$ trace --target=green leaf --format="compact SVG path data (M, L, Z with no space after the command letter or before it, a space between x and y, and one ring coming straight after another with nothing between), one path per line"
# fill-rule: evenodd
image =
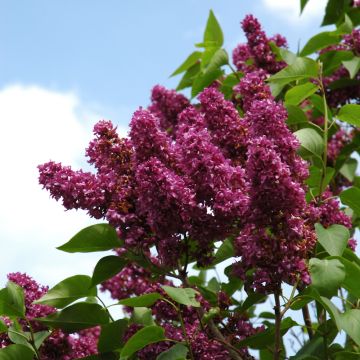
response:
M4 289L0 290L0 315L10 316L15 316L25 318L25 309L24 296L23 289L19 286L13 282L9 281Z
M234 247L231 239L229 238L228 238L224 240L221 245L216 252L214 262L211 264L214 265L218 264L234 256Z
M200 303L196 300L196 296L198 293L197 291L191 288L177 288L169 286L164 285L163 287L162 285L163 290L167 293L168 296L176 302L187 306L200 307Z
M199 61L200 58L202 53L198 51L196 51L191 54L188 57L171 75L171 77L179 74L186 71Z
M285 93L285 104L288 105L297 105L313 94L318 90L318 86L310 82L304 84L295 86Z
M8 328L7 326L1 318L0 319L0 334L6 332L7 332Z
M52 332L44 330L46 331L40 331L35 333L34 336L34 340L35 346L38 350L39 349L45 340L50 336L51 333Z
M360 67L360 57L356 56L355 56L350 60L348 60L341 62L348 71L351 79L353 79L359 71Z
M141 329L132 336L125 344L121 351L120 356L120 360L126 360L138 351L150 344L162 341L165 339L165 331L162 327L156 326L148 326Z
M309 0L300 0L300 14L302 13L305 7Z
M352 59L354 56L352 52L350 51L344 51L335 50L331 51L325 52L324 53L320 55L319 59L323 64L323 71L324 75L329 75L342 64L342 61Z
M188 348L182 344L178 343L166 351L160 354L159 355L156 360L186 360L187 358Z
M356 187L351 187L341 192L340 197L341 202L346 205L350 207L359 217L360 215L360 189Z
M326 174L324 179L322 180L322 177L323 169L319 169L318 167L312 165L309 169L310 171L310 176L306 180L306 184L310 187L312 195L317 197L320 193L324 191L328 184L329 184L335 173L335 169L330 167L326 167ZM320 189L320 185L322 181L322 187L321 192Z
M209 16L207 22L204 34L204 41L205 47L208 43L212 46L216 46L221 47L223 44L223 33L221 28L212 10L210 10Z
M268 81L272 82L276 82L282 85L285 85L293 81L302 79L311 78L316 78L318 75L318 69L319 71L318 65L314 60L307 58L297 58L294 63L288 66L269 78Z
M241 307L241 310L242 312L248 309L255 304L259 302L263 302L263 301L266 297L266 295L260 293L252 292L253 293L249 293L248 297L246 298Z
M304 128L299 130L294 133L301 145L299 152L302 157L306 158L313 155L321 159L322 154L324 149L324 145L322 137L314 129L308 128Z
M346 104L340 108L338 115L337 113L337 118L348 123L356 126L360 126L360 105L354 104Z
M91 283L91 287L101 283L106 280L116 275L127 265L128 261L118 256L112 255L100 259L96 265L92 276Z
M308 41L305 45L300 54L302 56L306 56L311 54L330 45L336 44L340 41L340 36L336 35L335 35L331 32L324 32L317 34L308 40Z
M342 35L351 33L354 27L354 25L350 17L345 13L344 16L344 22L337 27L337 29L332 33Z
M57 329L61 329L67 332L73 332L84 329L93 327L99 325L103 325L109 323L109 317L107 312L101 306L97 304L85 303L76 303L58 312L50 315L46 317L35 319L47 326Z
M213 83L221 74L222 76L222 71L220 70L215 70L213 71L207 71L204 73L199 73L197 77L195 78L194 79L192 86L191 97L193 98L194 97L207 87Z
M358 309L351 309L340 315L342 329L355 341L358 346L360 346L360 310Z
M128 319L121 319L101 326L101 331L98 342L98 350L101 352L110 352L117 349L121 348L123 344L123 337L127 329L128 323Z
M24 332L18 322L14 322L14 324L9 327L8 336L11 341L12 342L16 344L20 344L28 347L31 348L31 346L29 342L30 340L30 333L28 332Z
M323 246L326 251L332 256L341 256L346 248L350 235L349 230L345 226L336 224L332 225L325 229L321 224L317 223L315 226L316 231L319 243Z
M285 104L287 111L288 115L287 124L291 125L296 124L302 123L306 123L309 121L308 120L303 110L297 106Z
M195 78L197 77L200 71L200 63L196 63L186 71L180 82L176 88L177 91L189 87L191 87Z
M322 97L316 94L313 94L309 99L316 109L323 114L324 114L324 102ZM327 106L328 115L329 114L331 114L331 111L329 107Z
M206 68L207 73L208 72L212 72L219 69L220 67L229 63L228 55L226 51L223 49L218 49L213 55L210 60Z
M245 339L240 341L235 347L243 347L248 346L254 349L262 349L274 343L275 328L272 324L272 326L263 331L256 334ZM291 327L299 325L289 317L284 319L281 323L280 331L283 336Z
M360 353L357 353L345 351L340 351L342 352L337 352L334 354L335 360L359 360L360 358Z
M345 9L345 5L347 0L329 0L326 7L325 11L325 15L321 25L323 26L327 25L334 24L341 18L343 14Z
M241 77L241 75L239 72L237 77L237 74L231 73L224 79L220 88L221 91L224 95L226 99L230 99L232 97L233 91L233 87L239 83L238 77Z
M316 355L315 359L322 359L325 357L324 350L324 339L322 334L326 333L328 342L331 343L334 339L338 333L338 331L333 321L328 319L326 322L321 324L312 339L306 342L298 351L295 356L291 357L291 360L306 360L311 358Z
M155 325L155 323L152 314L152 310L145 307L135 307L133 311L131 319L132 322L138 324L146 326Z
M16 345L10 345L4 348L0 349L0 360L32 360L34 356L34 352L26 346L18 344L14 344Z
M125 299L121 299L118 303L122 305L133 307L148 307L152 306L155 302L162 298L162 297L159 293L153 292L155 293L150 293L135 297Z
M76 275L65 279L56 285L52 288L43 296L39 300L35 301L36 304L40 304L52 306L58 308L63 308L75 301L81 298L91 296L96 296L97 292L95 287L90 288L91 284L91 278L86 275Z
M311 275L312 283L313 287L322 295L330 297L336 294L337 290L345 278L345 268L343 264L337 259L326 260L321 260L316 258L312 258L309 262L309 270Z
M339 170L342 175L351 182L353 182L355 177L358 164L357 160L353 158L349 158L343 165Z
M121 247L122 244L114 228L108 224L104 223L105 224L98 224L87 227L83 229L72 238L71 237L70 241L59 247L57 249L67 252L72 253L79 252L84 253L110 250L116 248Z
M344 265L345 269L345 278L342 283L342 287L343 287L350 293L358 298L360 298L360 289L359 285L360 273L360 266L358 265L354 262L348 260L343 257L335 257Z
M299 295L295 297L292 304L290 308L294 310L299 310L308 303L313 300L314 300L321 304L330 315L332 319L333 319L339 330L341 329L340 319L340 315L339 311L336 307L328 298L321 296L314 286L312 285L304 289Z

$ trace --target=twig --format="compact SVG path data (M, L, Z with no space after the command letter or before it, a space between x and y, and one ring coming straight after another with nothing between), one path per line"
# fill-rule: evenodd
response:
M274 293L275 307L274 305L275 319L275 333L274 354L274 360L278 360L280 359L281 347L281 319L280 302L280 298L279 291L278 291Z

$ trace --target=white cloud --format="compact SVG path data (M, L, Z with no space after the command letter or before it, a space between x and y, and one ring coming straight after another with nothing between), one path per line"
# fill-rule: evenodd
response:
M83 106L77 96L72 93L60 93L34 86L27 87L19 85L13 85L0 90L0 124L1 128L0 151L1 170L0 185L0 285L4 284L6 273L16 271L27 272L41 283L52 285L68 276L79 273L90 273L100 254L65 254L54 248L67 241L78 231L92 222L84 212L65 212L60 203L56 203L38 184L37 165L52 159L79 169L84 159L84 151L92 135L92 126L101 117ZM120 132L125 133L124 129L120 128Z
M300 17L300 0L262 0L263 6L265 6L274 16L278 16L286 20L290 23L295 24L304 24L304 22L310 21L324 14L324 10L327 2L327 0L310 0L305 7L304 11Z

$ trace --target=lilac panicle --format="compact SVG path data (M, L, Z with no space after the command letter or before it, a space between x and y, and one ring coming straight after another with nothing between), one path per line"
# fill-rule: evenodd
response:
M98 219L104 215L105 199L103 189L96 176L88 172L83 172L82 170L74 171L69 167L51 161L49 162L38 166L40 174L39 179L40 184L47 190L49 191L52 197L56 200L62 199L63 206L67 209L83 209L88 211L89 215Z
M149 110L139 109L134 114L130 124L131 129L129 135L135 151L135 158L138 163L144 162L148 160L152 157L157 157L166 164L171 163L172 157L171 140L165 131L159 128L159 120Z
M231 159L236 163L242 163L244 156L247 137L245 126L236 109L233 103L224 99L224 95L216 89L211 87L204 90L199 96L202 111L204 115L206 125L212 137L212 141L221 148L225 156Z
M169 90L160 85L156 85L152 90L151 97L152 104L148 108L153 114L159 118L159 124L162 130L172 132L175 127L177 123L177 117L184 109L190 105L189 100L182 94L178 93L174 90Z
M245 119L248 129L248 149L245 169L249 183L250 204L244 227L235 243L238 255L242 257L234 271L243 279L247 270L254 268L255 272L252 286L259 291L270 292L276 291L283 280L293 284L297 277L307 284L310 280L304 260L316 241L313 229L308 226L302 217L307 206L305 199L304 181L308 174L306 163L296 153L299 143L287 127L285 123L287 116L286 112L282 105L275 102L268 88L257 74L248 73L242 80L237 88L243 99L246 108Z
M241 23L244 32L247 39L247 44L241 44L237 46L233 52L233 61L238 70L247 73L255 70L256 69L262 69L271 74L275 73L282 69L286 64L282 61L278 61L270 46L270 42L274 42L279 47L286 47L287 43L286 39L280 35L276 35L269 39L261 28L259 21L253 15L247 15Z
M137 192L138 196L137 201L137 207L139 214L145 217L149 226L160 237L167 237L174 233L185 233L188 229L188 225L192 217L198 212L194 192L186 184L182 178L173 171L165 166L161 161L154 157L138 166L136 173Z

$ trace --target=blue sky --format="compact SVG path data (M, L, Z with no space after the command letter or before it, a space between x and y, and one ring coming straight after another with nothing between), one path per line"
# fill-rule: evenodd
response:
M201 40L209 9L213 9L223 28L228 50L244 39L239 23L246 13L253 13L259 18L268 34L283 32L287 37L292 48L296 49L299 41L303 44L306 39L317 31L323 2L319 0L310 1L309 7L302 18L299 17L298 0L256 0L252 1L240 0L157 0L153 1L143 0L120 1L116 0L51 0L13 1L0 0L0 85L4 86L15 83L30 85L36 84L51 90L64 92L71 91L76 93L87 106L100 111L103 117L112 119L116 122L125 124L129 121L124 115L142 105L148 104L149 89L157 82L170 87L176 85L177 79L167 78L174 69L193 49L193 44Z
M92 127L99 118L111 119L118 125L120 133L125 134L133 111L140 105L147 106L151 87L158 83L173 88L179 79L169 78L169 74L180 64L193 49L193 43L201 41L209 9L213 9L224 31L226 48L230 50L244 39L239 23L245 14L252 13L259 18L269 36L280 31L288 38L291 49L296 50L299 41L303 42L318 31L324 7L325 0L310 0L308 7L300 19L298 0L155 0L107 1L93 0L51 0L13 1L0 0L0 111L1 135L0 148L1 159L0 196L0 284L5 283L5 273L16 271L26 272L45 284L53 285L65 277L78 273L89 273L102 254L64 254L54 248L65 242L81 228L91 223L85 214L78 212L65 212L37 183L37 165L51 159L79 168L84 165L84 150L91 137Z

